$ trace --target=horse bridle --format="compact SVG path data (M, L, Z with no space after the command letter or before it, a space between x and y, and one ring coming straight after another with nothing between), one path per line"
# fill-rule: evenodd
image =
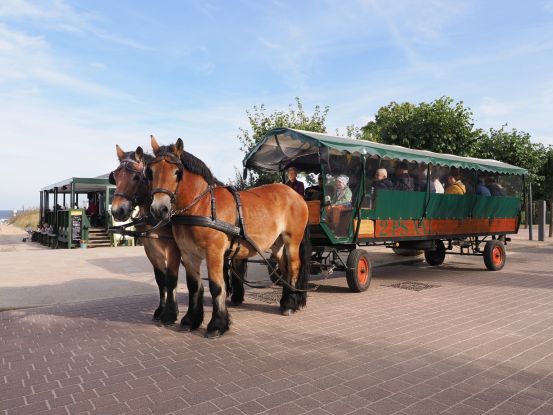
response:
M149 180L153 180L151 169L150 170L151 165L164 161L170 164L176 165L178 169L177 176L177 185L175 191L171 191L167 189L163 188L156 188L152 189L150 193L152 197L157 193L161 193L165 194L169 196L172 204L175 202L178 189L181 180L184 172L184 166L181 161L179 157L171 153L165 153L157 155L155 159L147 164L146 172L146 176Z
M127 158L120 161L119 167L110 173L109 178L109 182L114 185L116 185L115 177L114 173L122 169L135 173L140 174L140 182L145 178L144 171L144 167L142 162L138 162L129 158ZM126 199L132 203L133 208L139 204L139 201L136 195L133 197L123 192L115 192L113 197L117 196L122 197ZM135 164L142 165L142 168L138 169L134 167Z

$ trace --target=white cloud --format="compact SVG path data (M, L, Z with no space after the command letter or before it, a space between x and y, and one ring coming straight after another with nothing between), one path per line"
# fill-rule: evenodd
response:
M142 50L151 50L151 48L137 41L106 31L100 27L100 17L90 12L86 12L78 11L69 5L63 0L47 0L39 2L33 2L26 0L3 0L0 4L0 17L10 18L16 20L23 20L33 24L39 28L44 28L86 36L90 35L107 41L111 43Z
M6 25L0 24L0 85L13 89L11 82L24 81L30 84L40 82L50 86L62 87L72 92L77 92L97 96L121 99L133 99L130 95L82 78L74 75L60 67L59 59L55 56L50 46L45 40L43 36L31 36L19 31L9 29Z
M43 18L48 18L52 17L53 13L53 9L47 9L41 8L35 5L28 1L24 0L3 0L0 4L0 17L14 17L18 18L22 17Z

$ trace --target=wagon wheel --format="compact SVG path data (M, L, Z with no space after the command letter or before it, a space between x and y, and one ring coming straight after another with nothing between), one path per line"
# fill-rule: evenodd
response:
M425 258L427 263L432 266L437 266L442 264L445 258L445 246L441 240L435 240L435 250L425 250Z
M500 240L491 240L486 242L483 255L485 264L487 269L491 271L495 271L500 270L504 267L506 260L506 253L504 245Z
M359 249L355 249L350 252L347 261L346 277L348 285L351 291L356 292L362 292L368 289L369 287L372 275L372 265L369 256L366 251Z

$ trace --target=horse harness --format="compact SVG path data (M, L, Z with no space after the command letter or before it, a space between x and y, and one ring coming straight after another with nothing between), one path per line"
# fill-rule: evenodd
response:
M209 182L207 188L197 196L186 206L177 210L171 209L170 221L172 224L194 226L206 227L220 231L230 236L231 240L230 246L225 253L225 258L232 260L236 256L240 249L243 240L259 251L256 245L247 235L243 218L243 211L240 196L237 190L232 186L214 185ZM232 195L234 199L236 207L236 223L233 225L227 222L217 219L216 212L216 204L215 189L226 188ZM164 188L155 188L150 191L152 197L157 193L161 193L169 195L172 206L176 199L176 195L185 169L183 164L179 157L170 152L165 151L157 156L148 166L163 161L177 166L177 186L174 192ZM208 193L210 196L210 216L192 215L185 215L183 214L202 200ZM152 173L147 171L147 175Z
M232 185L218 185L208 184L207 188L197 196L186 206L177 210L171 209L170 220L162 219L152 228L144 232L133 232L134 236L148 237L151 232L169 224L205 227L220 231L231 237L230 247L224 252L224 259L229 260L231 272L245 284L255 287L235 272L232 267L232 261L240 250L242 241L248 243L258 253L269 268L271 275L274 274L284 286L295 292L305 292L309 291L294 287L281 277L274 266L270 263L255 242L247 235L243 216L243 208L239 193ZM237 216L234 225L216 218L216 199L214 190L218 188L226 188L232 195L235 201ZM172 153L164 152L151 161L147 166L163 161L176 165L178 169L177 174L179 178L175 192L164 188L155 188L150 191L152 197L157 193L162 193L170 196L172 206L176 199L176 195L185 169L180 159ZM194 215L187 215L183 214L202 200L208 193L210 197L210 216ZM151 180L151 171L146 170L146 178ZM148 217L139 219L148 221L154 218ZM130 235L130 231L123 231Z
M109 176L109 183L115 185L116 185L115 177L114 173L120 170L124 169L133 173L139 173L140 181L144 180L144 167L142 163L135 160L128 158L124 158L126 159L121 160L118 168L111 172ZM133 204L133 208L140 204L140 201L137 196L130 196L123 192L115 192L113 197L118 196L128 200ZM135 164L142 165L142 168L135 168L134 166Z

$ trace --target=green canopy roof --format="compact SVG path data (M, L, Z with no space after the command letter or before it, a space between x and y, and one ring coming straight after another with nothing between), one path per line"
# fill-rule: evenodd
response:
M266 172L272 172L279 171L300 157L318 156L323 148L331 150L363 154L369 157L378 157L386 159L396 159L404 161L485 171L497 173L523 175L528 174L527 170L505 163L494 160L464 157L447 154L436 153L424 150L417 150L399 146L376 143L371 141L352 139L324 134L287 128L279 128L269 131L244 159L244 167Z

